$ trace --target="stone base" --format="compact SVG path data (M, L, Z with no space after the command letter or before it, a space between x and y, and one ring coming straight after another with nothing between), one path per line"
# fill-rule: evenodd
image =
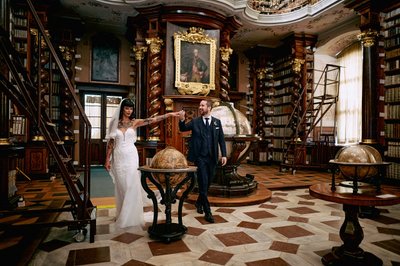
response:
M241 197L249 195L251 195L257 188L258 183L255 181L251 181L250 183L244 184L228 186L226 186L215 184L211 184L208 193L210 196L225 197Z
M252 193L245 196L235 197L220 197L213 195L209 195L208 198L211 206L226 207L245 206L264 203L270 199L273 193L262 184L258 184L256 189ZM187 197L186 202L194 204L197 201L198 194L194 192L189 194L188 199Z

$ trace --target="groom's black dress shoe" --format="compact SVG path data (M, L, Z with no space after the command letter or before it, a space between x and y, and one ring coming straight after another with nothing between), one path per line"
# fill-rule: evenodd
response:
M203 214L203 209L201 205L195 204L195 205L197 212L197 213L202 214Z
M214 223L215 221L211 213L206 213L205 216L205 220L210 223Z

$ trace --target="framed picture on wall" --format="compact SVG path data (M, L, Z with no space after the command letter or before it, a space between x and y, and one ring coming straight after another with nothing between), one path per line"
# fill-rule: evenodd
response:
M120 41L115 37L111 35L105 34L100 34L92 37L92 53L91 76L91 80L101 82L108 82L119 83L119 55Z
M203 29L199 28L191 27L188 31L183 33L179 32L174 34L174 46L175 68L175 85L180 94L203 95L207 95L210 91L215 89L215 73L216 51L216 40L205 35Z

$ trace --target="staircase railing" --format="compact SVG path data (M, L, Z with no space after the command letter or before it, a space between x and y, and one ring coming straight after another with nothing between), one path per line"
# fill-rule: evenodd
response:
M55 161L68 192L71 199L71 212L77 222L79 229L85 226L89 221L91 224L91 242L94 242L95 226L95 209L90 200L90 153L91 125L78 98L75 93L75 90L59 57L45 29L31 0L26 0L26 3L38 29L39 48L42 39L50 52L50 57L57 67L74 105L78 113L81 126L81 141L79 146L84 158L80 158L83 168L83 185L76 171L72 161L64 145L64 141L60 137L54 124L41 104L41 93L40 78L38 78L38 85L35 86L22 63L19 55L10 42L7 31L1 30L1 55L9 70L13 83L6 77L0 74L0 87L18 107L23 112L29 117L39 132L44 138L45 142Z

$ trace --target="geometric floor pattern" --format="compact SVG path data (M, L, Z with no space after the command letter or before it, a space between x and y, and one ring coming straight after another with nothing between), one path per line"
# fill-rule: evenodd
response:
M134 227L123 230L114 227L115 208L99 209L97 214L97 233L94 243L89 243L89 239L79 243L73 240L73 232L63 228L52 228L50 234L37 251L30 265L249 265L291 265L295 266L322 265L321 257L330 251L333 246L340 246L342 242L339 235L339 229L344 220L344 215L341 205L310 197L308 188L291 188L272 191L272 198L268 201L257 205L234 207L211 207L216 221L213 225L205 222L203 216L197 213L192 204L185 203L183 209L183 224L188 227L188 232L179 240L168 243L157 241L149 238L147 229L152 219L151 208L146 208L145 218L147 222L145 228ZM359 219L364 232L364 238L360 247L382 259L384 265L400 265L400 205L379 207L381 214L377 219ZM177 222L177 204L173 204L172 222ZM163 205L159 205L159 221L165 218Z

